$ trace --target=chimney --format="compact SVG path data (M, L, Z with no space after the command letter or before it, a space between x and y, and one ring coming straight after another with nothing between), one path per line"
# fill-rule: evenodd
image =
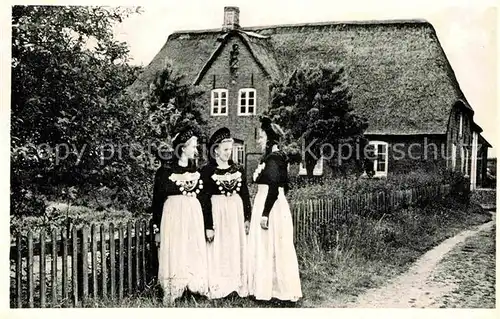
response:
M229 7L224 7L224 16L223 31L225 31L234 30L239 28L239 12L240 12L238 7L231 6Z

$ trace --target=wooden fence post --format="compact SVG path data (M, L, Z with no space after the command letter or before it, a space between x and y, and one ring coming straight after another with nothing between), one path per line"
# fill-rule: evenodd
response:
M34 306L34 277L33 270L34 266L33 245L33 235L32 230L28 230L28 258L27 262L28 272L28 296L29 308L33 308Z
M75 226L73 226L72 233L72 278L73 284L72 288L73 296L73 303L74 307L78 307L78 287L79 289L78 280L78 235L77 230Z
M22 243L21 238L23 236L19 233L17 234L16 243L16 254L17 252L16 261L16 294L17 308L22 308Z
M40 232L40 257L39 261L40 271L40 306L41 308L45 308L46 304L46 279L45 264L46 260L45 255L45 231L43 228Z
M118 227L119 239L119 271L118 296L119 300L122 300L124 295L123 296L124 290L124 248L125 244L124 239L124 233L123 224L119 223Z
M110 296L113 300L114 299L116 295L115 284L116 286L116 275L115 260L116 256L115 245L114 224L110 223L109 227L110 247Z
M68 268L68 241L71 237L71 232L69 237L67 236L68 232L66 229L62 229L61 231L62 259L62 298L65 303L69 298L69 284L68 279L69 275ZM75 265L74 258L72 254L72 265Z
M91 251L92 267L92 294L93 298L97 298L98 289L97 278L97 232L96 225L92 223L91 228L91 243L92 247Z
M127 282L128 294L131 295L133 290L132 288L133 284L132 273L132 252L133 254L132 247L132 226L130 221L128 221L127 224Z
M82 292L82 301L83 305L87 302L88 298L88 267L89 269L88 260L88 229L86 225L85 224L82 228L81 236L82 250L81 256L82 260L82 274L83 278L82 283L83 287Z
M101 250L101 273L102 297L105 298L107 297L107 270L106 263L107 265L106 246L106 237L104 224L101 224L100 228Z
M141 239L142 249L141 253L142 267L142 286L143 290L145 288L147 283L146 270L146 240L147 224L145 220L143 220L141 224L142 224L142 234Z
M311 227L313 224L313 215L315 214L314 209L314 205L313 200L309 199L308 202L308 206L309 210L308 215L309 215L307 220L307 235L308 241L311 241L312 237Z
M58 245L57 244L57 235L56 230L54 227L52 230L52 235L51 244L52 252L51 275L52 273L51 280L51 292L52 296L51 301L52 306L55 306L57 303L57 291L58 287L57 280L57 260L58 256L57 249Z
M303 206L303 202L302 200L297 203L297 205L298 209L297 214L299 232L298 235L298 242L303 242L304 236L303 237L304 227L304 217Z
M151 279L152 280L156 280L158 272L158 249L155 242L155 236L153 226L153 220L150 220L149 225L149 249L150 247L149 253L150 271L149 275Z
M139 264L139 259L140 249L139 251L140 245L140 224L139 220L136 220L135 227L134 240L135 238L135 287L134 291L139 291L140 287L140 279L139 268L140 262Z
M295 202L291 203L290 202L291 206L290 206L292 218L293 232L293 238L294 244L297 244L297 206Z

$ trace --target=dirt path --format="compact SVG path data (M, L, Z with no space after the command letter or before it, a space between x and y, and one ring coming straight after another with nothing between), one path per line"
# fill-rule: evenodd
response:
M457 244L461 243L469 237L477 234L482 231L490 229L495 223L495 216L493 216L493 220L470 230L464 231L454 237L448 239L424 255L405 273L394 279L385 286L377 289L371 289L358 297L356 301L345 305L345 307L368 308L436 308L442 306L438 300L444 295L450 292L455 288L455 284L447 283L437 282L430 279L436 267L446 254L452 250Z

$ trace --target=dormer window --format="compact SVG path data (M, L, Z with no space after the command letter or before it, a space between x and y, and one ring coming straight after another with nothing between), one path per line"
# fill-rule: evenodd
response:
M255 115L256 113L256 90L252 88L244 88L246 89L241 89L239 90L238 109L238 115L241 116Z
M211 91L211 115L214 116L227 116L228 114L228 90L226 89L215 89Z

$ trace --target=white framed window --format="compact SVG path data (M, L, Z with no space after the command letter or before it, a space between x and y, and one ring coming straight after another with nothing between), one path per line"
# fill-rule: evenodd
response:
M387 176L388 170L388 143L381 141L370 141L369 144L373 146L374 155L374 159L373 163L374 171L375 172L374 176L377 177Z
M252 88L247 88L243 89L239 89L238 103L238 115L240 116L255 115L256 113L256 90Z
M233 143L232 158L232 160L236 163L241 164L239 165L244 165L245 156L245 152L244 145L243 145L239 143Z
M463 115L461 112L459 115L459 137L461 137L463 133Z
M211 92L211 115L214 116L227 116L228 114L228 90L226 89L213 89Z
M456 167L456 145L454 142L452 145L451 163L452 161L452 169L455 169Z

